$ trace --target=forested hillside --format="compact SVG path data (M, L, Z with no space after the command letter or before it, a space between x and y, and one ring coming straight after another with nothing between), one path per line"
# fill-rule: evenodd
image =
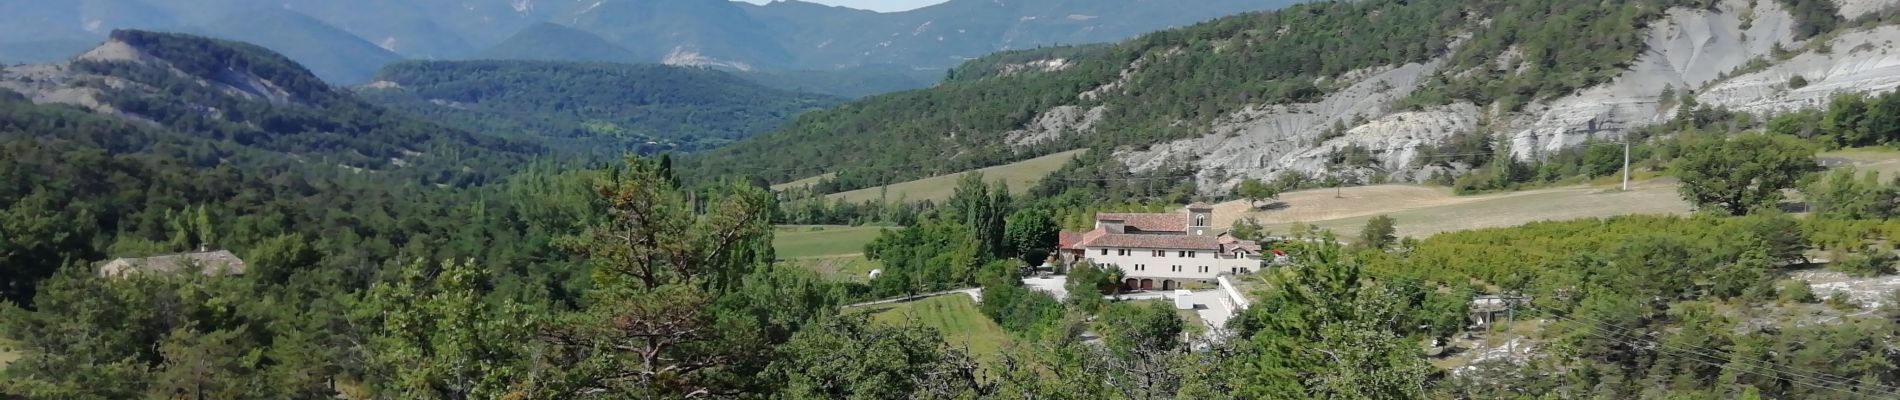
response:
M622 64L513 61L471 61L463 62L405 62L386 67L376 79L381 83L358 91L370 101L449 126L496 136L538 141L556 147L582 151L655 153L665 151L694 151L707 149L770 131L801 114L842 102L834 97L774 89L755 84L728 73L704 68Z
M120 30L105 44L77 60L65 64L20 66L4 70L0 85L40 102L73 104L136 121L150 122L177 132L283 154L311 163L377 171L401 170L423 182L463 185L494 179L542 150L535 145L474 135L427 123L365 103L346 91L333 88L290 59L253 45L180 34Z
M542 149L536 146L469 135L372 106L328 86L294 62L256 46L176 34L121 30L103 49L69 65L13 67L0 74L5 109L8 185L4 196L14 222L7 237L36 239L9 241L6 298L16 301L30 300L32 283L65 264L95 261L106 255L146 254L205 245L247 247L281 235L304 235L353 263L367 265L394 257L411 240L440 243L454 227L433 219L451 213L462 188L493 183L521 168ZM205 218L229 218L215 235L202 225ZM61 98L74 91L88 97Z
M846 188L865 187L976 168L1082 146L1140 146L1193 135L1218 116L1255 102L1280 103L1315 99L1329 89L1316 85L1317 79L1372 66L1427 60L1445 51L1455 29L1469 23L1463 13L1486 8L1463 1L1325 2L1297 5L1279 11L1244 14L1194 26L1146 35L1084 58L1058 71L949 82L932 89L887 95L813 114L776 133L709 154L704 162L706 174L755 173L769 181L780 182L833 172ZM1024 128L1045 111L1064 106L1108 108L1110 117L1094 124L1092 135L1074 135L1030 146L1009 146L1008 132ZM847 159L820 160L816 155L864 144L889 150ZM1505 2L1491 2L1491 8L1501 8Z
M502 41L475 54L472 58L482 60L564 61L577 62L602 62L637 63L643 58L592 33L553 23L539 23L530 26Z
M1765 115L1827 103L1830 93L1870 91L1886 86L1892 75L1865 66L1890 58L1885 51L1828 52L1835 48L1875 49L1894 35L1888 11L1844 11L1825 1L1643 0L1593 1L1317 1L1276 11L1250 13L1152 34L1099 50L1055 49L1006 53L969 62L938 88L871 98L808 116L780 131L687 161L695 175L752 174L776 183L833 173L836 189L847 190L984 167L1081 147L1114 153L1117 160L1140 172L1182 161L1194 165L1196 181L1206 190L1231 188L1243 179L1271 179L1282 174L1335 175L1354 181L1429 179L1441 159L1420 158L1429 152L1463 143L1491 142L1489 149L1521 159L1542 158L1591 140L1612 140L1637 129L1669 121L1692 96L1716 108L1739 108ZM817 157L865 145L886 150L846 159ZM1818 76L1826 86L1807 84Z

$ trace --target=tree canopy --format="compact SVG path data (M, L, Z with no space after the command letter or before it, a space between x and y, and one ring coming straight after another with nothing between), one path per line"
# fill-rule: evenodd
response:
M1689 143L1674 164L1673 169L1682 182L1681 190L1685 198L1696 205L1734 215L1744 215L1755 209L1776 207L1784 197L1783 190L1796 188L1803 178L1818 167L1812 148L1791 137L1768 134L1745 134L1729 138L1709 138Z

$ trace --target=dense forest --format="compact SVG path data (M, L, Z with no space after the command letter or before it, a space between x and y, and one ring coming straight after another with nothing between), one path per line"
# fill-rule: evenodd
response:
M4 299L22 302L31 300L35 283L62 267L111 257L180 251L202 246L244 248L279 239L326 251L344 270L360 276L374 275L376 264L402 255L469 256L508 249L468 244L453 250L445 244L459 232L481 232L481 228L454 223L489 211L469 189L494 184L522 170L542 151L539 147L446 129L370 105L324 84L295 63L255 46L180 35L121 30L113 37L161 61L78 61L69 68L80 74L73 85L99 85L102 101L133 117L93 113L74 106L35 104L16 92L0 91L0 138L9 155L0 161L7 182L0 197L8 216L4 245ZM277 101L223 89L248 75L281 89ZM108 79L138 84L104 85Z
M1112 46L1104 44L1057 46L999 52L979 58L966 61L949 71L944 80L948 82L973 81L1025 73L1050 72L1058 71L1085 58L1105 54ZM1034 66L1030 63L1060 61L1046 66Z
M375 103L468 131L533 141L568 150L591 151L614 154L625 150L648 155L665 151L694 151L712 148L773 130L801 113L834 105L842 101L833 97L774 89L755 84L732 74L711 69L654 65L520 61L413 61L389 65L375 79L392 85L366 88L359 92Z

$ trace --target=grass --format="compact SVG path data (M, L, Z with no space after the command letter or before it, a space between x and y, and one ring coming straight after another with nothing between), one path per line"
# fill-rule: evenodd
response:
M879 236L882 231L895 228L875 226L781 226L776 229L773 244L779 258L788 260L808 258L831 258L854 255L862 253L864 246Z
M1816 156L1823 161L1846 161L1851 163L1861 172L1871 171L1879 172L1881 181L1891 180L1900 176L1900 151L1884 148L1855 148L1824 152Z
M881 263L867 259L862 255L847 255L832 257L816 257L785 260L784 264L814 271L831 278L842 281L857 282L869 282L868 272L881 268Z
M912 201L932 200L940 202L951 197L958 179L967 172L944 175L885 186L857 190L828 195L832 199L840 198L854 203L880 199ZM1084 150L1075 150L1045 156L1019 162L976 170L992 182L1002 181L1008 184L1014 194L1024 193L1051 173L1059 169Z
M980 312L975 302L968 296L960 294L935 297L906 303L867 308L864 312L870 313L874 322L889 324L903 324L914 323L935 329L941 333L949 344L960 348L967 348L978 361L986 364L999 359L1000 353L1010 339L1003 329Z

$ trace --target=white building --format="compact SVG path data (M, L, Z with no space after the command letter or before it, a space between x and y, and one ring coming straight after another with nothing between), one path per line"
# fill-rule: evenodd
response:
M1196 202L1179 213L1103 213L1096 216L1095 228L1090 232L1065 234L1062 251L1075 259L1096 264L1117 266L1125 274L1124 288L1134 290L1175 290L1190 282L1213 284L1220 275L1253 273L1263 267L1258 243L1239 240L1227 234L1214 235L1212 207Z

